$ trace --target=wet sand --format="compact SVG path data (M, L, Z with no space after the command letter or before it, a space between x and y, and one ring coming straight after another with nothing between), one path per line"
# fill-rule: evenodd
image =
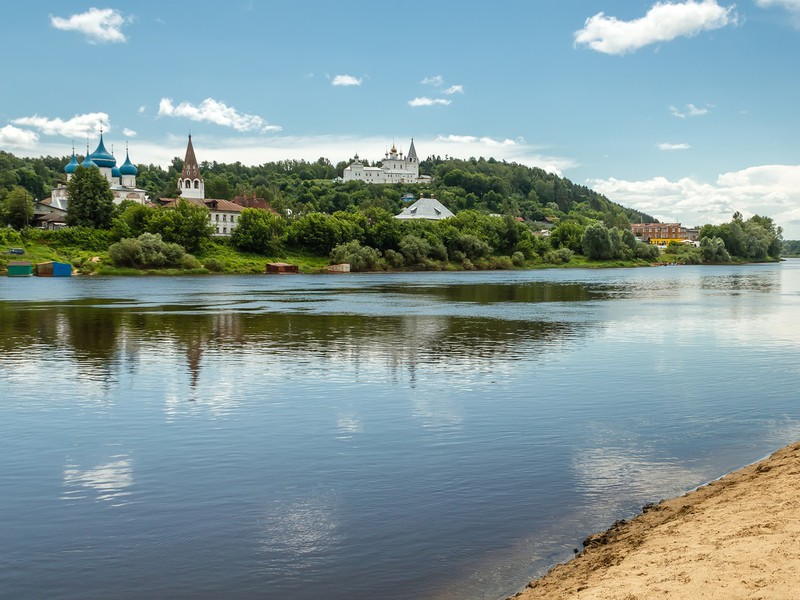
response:
M800 597L800 443L795 443L754 464L739 470L683 496L645 507L642 513L629 521L619 521L605 532L590 536L584 543L584 548L573 560L555 567L514 597L523 600L557 599L644 600L663 598L671 600L724 599L788 600Z

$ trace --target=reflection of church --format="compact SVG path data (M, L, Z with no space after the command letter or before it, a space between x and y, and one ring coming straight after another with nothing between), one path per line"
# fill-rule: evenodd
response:
M79 166L87 168L97 168L108 181L116 204L120 204L123 200L132 200L144 205L146 201L146 191L136 188L136 177L139 169L131 162L126 146L126 158L122 166L117 166L116 157L105 148L102 130L99 143L95 151L89 154L87 144L87 154L84 160L79 164L73 148L71 161L64 168L67 180L70 180ZM53 189L50 204L55 207L66 210L68 202L66 185L60 185Z

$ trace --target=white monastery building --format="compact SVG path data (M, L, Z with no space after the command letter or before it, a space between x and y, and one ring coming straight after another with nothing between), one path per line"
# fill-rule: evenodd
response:
M398 150L393 143L391 150L387 151L380 167L371 167L364 164L356 154L354 161L343 170L343 181L364 181L368 183L388 184L395 183L427 183L431 181L430 176L419 176L419 162L412 138L408 152L404 158L403 152Z
M97 149L90 154L87 147L87 154L83 162L78 163L73 147L71 160L63 169L69 182L79 165L88 168L98 168L108 181L114 197L114 203L119 204L125 200L132 200L142 204L146 203L147 199L145 190L136 188L136 177L138 169L130 160L126 144L126 158L124 163L118 167L114 155L108 152L104 145L102 129ZM59 185L52 190L50 205L66 210L68 202L66 185Z

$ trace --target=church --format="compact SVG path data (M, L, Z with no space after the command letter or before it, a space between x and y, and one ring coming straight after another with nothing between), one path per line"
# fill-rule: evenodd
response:
M213 237L228 237L236 227L244 206L224 199L205 199L205 192L204 183L193 147L191 135L189 135L187 147L182 171L177 182L177 187L180 191L180 197L193 204L209 208L209 218L214 230ZM161 206L173 206L178 203L178 199L162 198L157 201Z
M364 181L368 183L388 184L395 183L429 183L432 179L428 176L419 176L419 161L412 138L407 155L397 149L393 143L390 151L386 152L380 167L370 167L363 163L356 154L354 161L344 169L342 178L344 182L351 181Z
M79 165L88 168L98 168L108 181L114 197L114 203L119 204L125 200L132 200L144 205L147 201L146 191L136 187L136 176L139 170L130 160L126 144L126 158L124 163L118 167L115 156L107 150L104 144L103 133L101 129L99 144L96 150L90 154L87 147L87 153L85 159L79 164L73 147L71 161L63 168L68 182L71 178ZM66 210L68 202L66 185L61 184L53 189L49 205Z

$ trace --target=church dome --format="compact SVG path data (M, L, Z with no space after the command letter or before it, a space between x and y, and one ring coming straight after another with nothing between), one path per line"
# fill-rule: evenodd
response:
M85 168L89 169L87 168L97 167L98 165L92 160L91 155L87 155L83 162L80 164Z
M79 165L73 149L71 161L66 165L64 169L65 173L69 174L73 174Z
M108 152L104 145L103 139L103 135L101 132L99 146L90 156L92 161L99 167L112 168L116 166L116 160L112 154Z
M120 178L121 176L121 169L116 166L112 168L111 173L113 178Z
M122 175L130 175L135 176L138 174L138 170L136 166L130 161L129 156L126 149L126 159L122 166L121 166L119 170Z

